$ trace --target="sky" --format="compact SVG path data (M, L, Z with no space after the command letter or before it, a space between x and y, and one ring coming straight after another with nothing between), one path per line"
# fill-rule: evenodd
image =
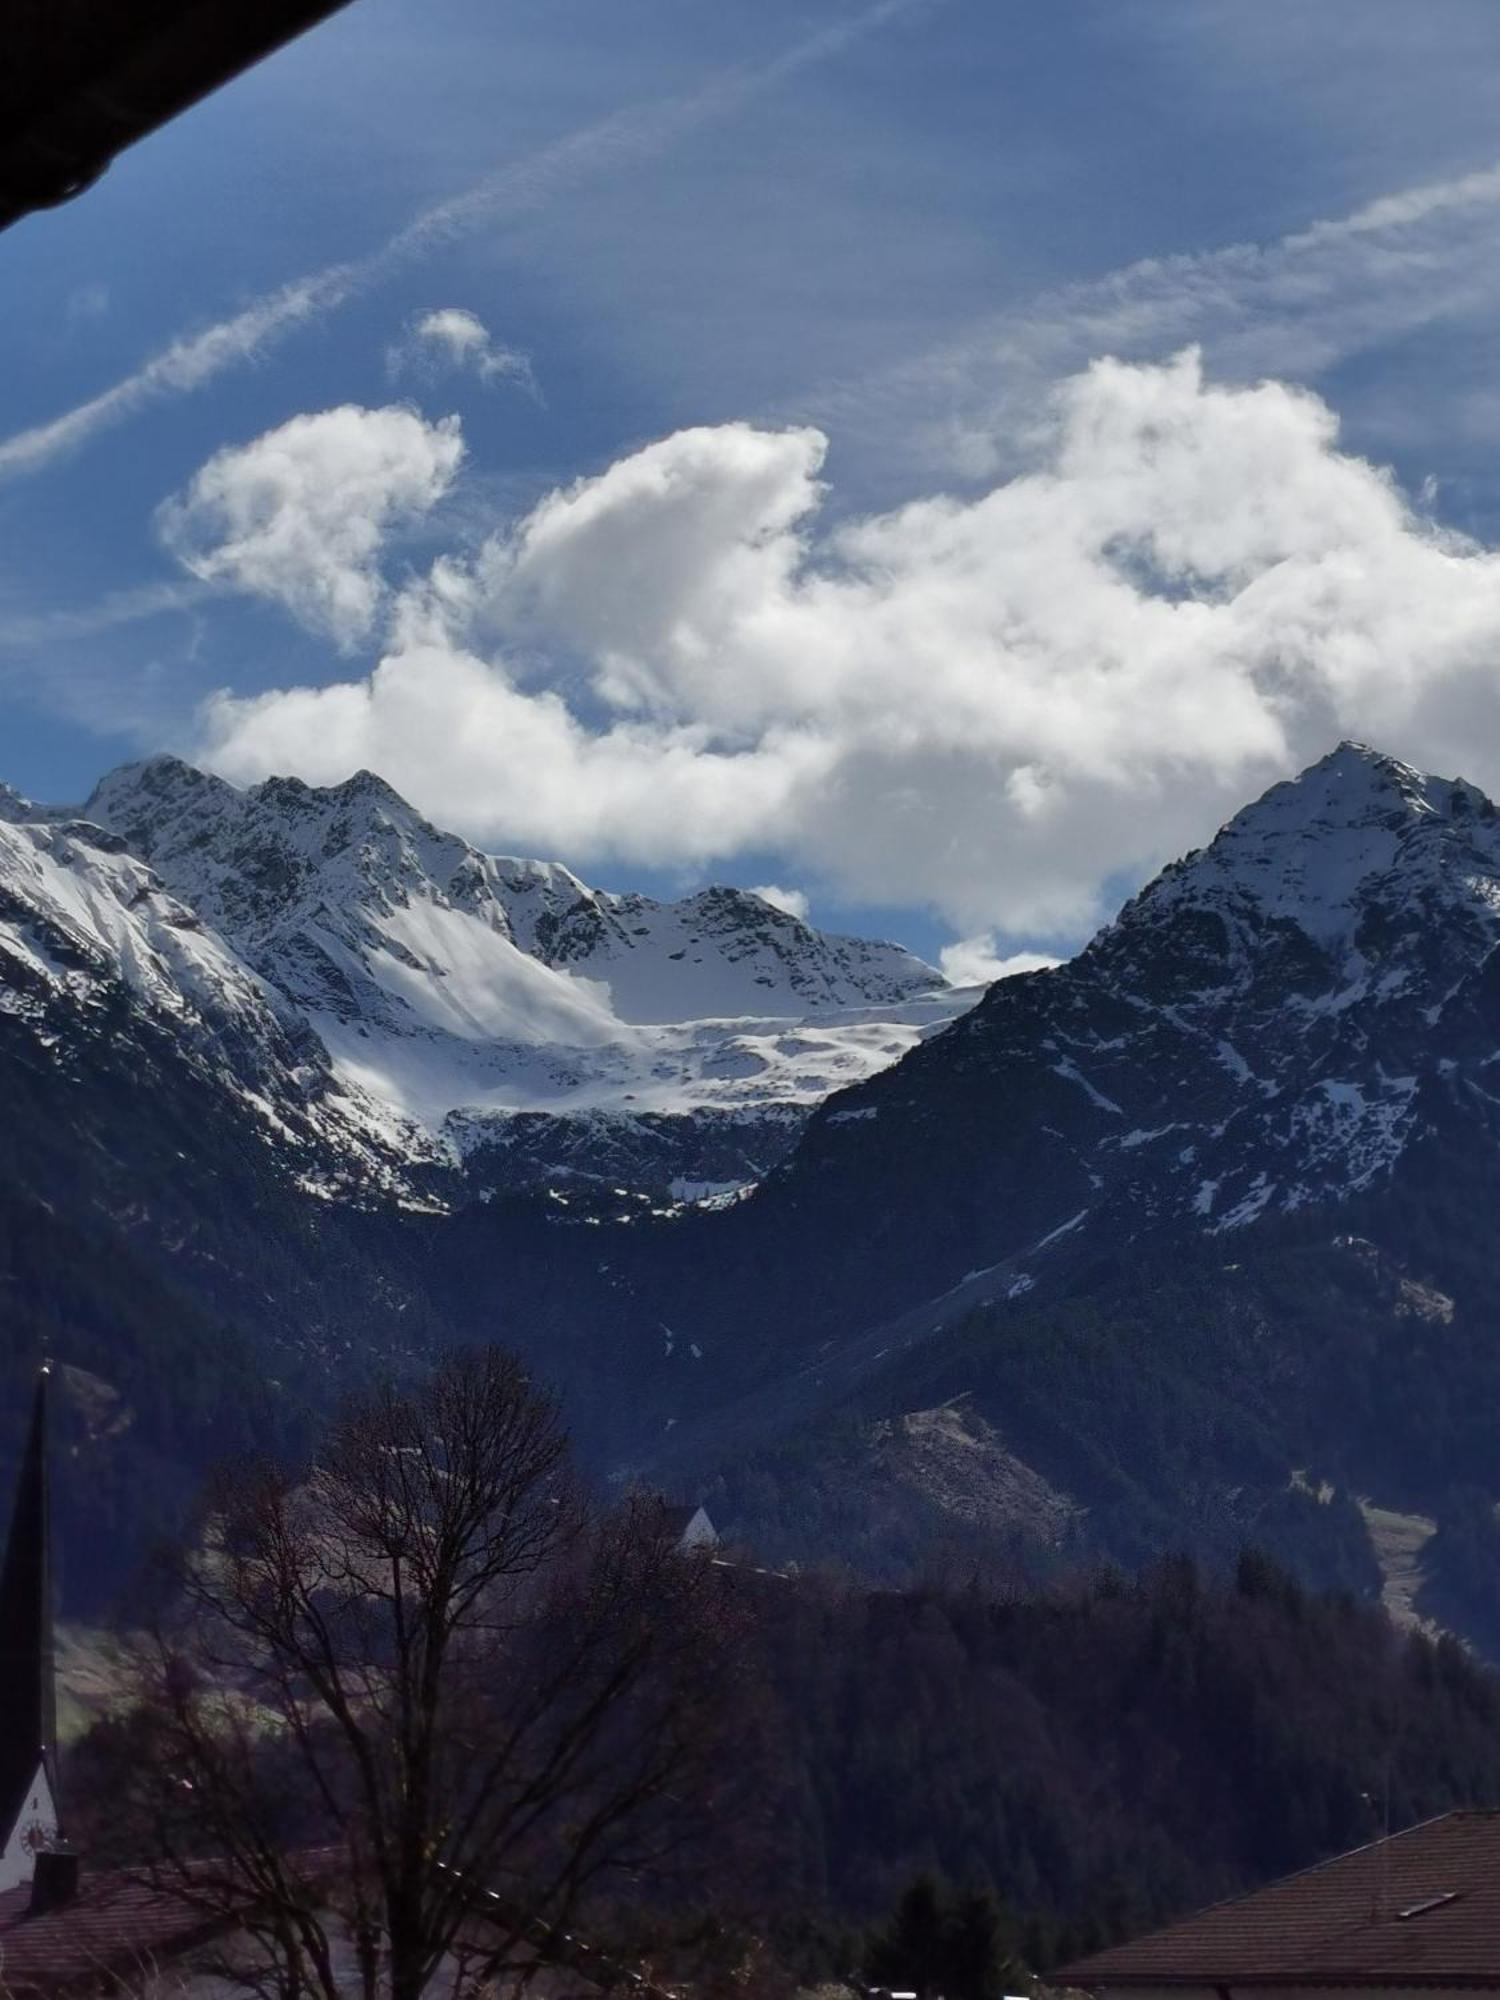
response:
M1259 0L527 0L361 0L129 153L83 198L0 236L0 778L38 799L79 800L112 764L167 749L247 784L280 772L323 784L374 767L433 819L493 850L559 857L598 884L674 894L711 879L767 887L823 925L895 936L971 977L1070 951L1156 868L1346 735L1500 792L1500 26L1489 0Z

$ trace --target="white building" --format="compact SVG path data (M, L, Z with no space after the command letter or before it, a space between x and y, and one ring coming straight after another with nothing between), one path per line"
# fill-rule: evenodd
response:
M666 1505L664 1512L666 1524L678 1548L683 1551L720 1546L720 1537L703 1505Z

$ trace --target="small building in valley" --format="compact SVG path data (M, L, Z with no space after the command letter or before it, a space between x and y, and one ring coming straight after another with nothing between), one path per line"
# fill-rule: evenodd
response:
M720 1538L705 1508L700 1503L675 1504L667 1503L663 1510L664 1524L676 1547L683 1551L720 1546Z
M1324 2000L1413 1992L1500 1993L1500 1811L1458 1811L1444 1815L1059 1969L1051 1982L1106 1996L1173 1996L1173 2000L1260 2000L1303 1993Z

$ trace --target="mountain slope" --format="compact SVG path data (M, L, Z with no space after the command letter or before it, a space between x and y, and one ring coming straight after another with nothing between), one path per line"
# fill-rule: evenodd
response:
M11 818L0 818L0 1011L28 1027L37 1049L63 1069L122 1007L170 1037L175 1055L199 1075L210 1094L230 1094L262 1125L288 1171L321 1193L409 1194L436 1151L411 1129L392 1137L383 1110L334 1072L323 1049L297 1013L124 848L124 842L90 824L41 821L11 796Z
M1465 1524L1469 1564L1500 1563L1457 1484L1500 1498L1490 1433L1500 1396L1493 1306L1500 1266L1489 1218L1500 1191L1500 818L1481 794L1349 744L1237 816L1208 848L1169 868L1068 966L1004 981L952 1028L817 1112L793 1158L729 1215L685 1220L659 1254L615 1265L643 1318L652 1314L712 1358L712 1381L681 1372L667 1408L674 1424L648 1458L661 1478L720 1481L721 1510L783 1556L838 1550L876 1568L915 1560L933 1543L993 1547L997 1520L977 1540L965 1515L1001 1489L1045 1491L1066 1546L1103 1546L1131 1561L1153 1547L1194 1546L1219 1558L1258 1536L1331 1581L1371 1576L1371 1550L1355 1499ZM1457 1526L1434 1550L1463 1547Z
M994 1291L1037 1276L1065 1245L1069 1259L1110 1253L1157 1231L1227 1234L1257 1218L1339 1203L1385 1183L1403 1160L1441 1131L1489 1152L1494 1143L1500 1020L1500 814L1470 785L1424 778L1387 757L1348 744L1237 816L1207 849L1169 867L1070 963L999 982L972 1012L892 1069L843 1093L814 1117L796 1155L736 1220L745 1237L794 1229L819 1245L814 1312L836 1326L887 1318L957 1285L972 1306L975 1276L992 1270ZM869 1233L874 1216L900 1216L901 1228Z

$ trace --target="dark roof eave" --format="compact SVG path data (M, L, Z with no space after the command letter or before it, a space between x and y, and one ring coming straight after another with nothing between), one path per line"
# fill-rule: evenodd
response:
M121 152L339 8L348 0L258 0L255 7L226 6L223 0L185 0L161 13L133 39L123 32L112 55L95 69L80 66L34 80L29 93L24 57L0 89L0 229L33 212L61 204L88 189ZM66 7L56 9L57 37L67 37L74 26Z
M1361 1969L1301 1971L1293 1970L1275 1973L1216 1970L1160 1972L1141 1971L1114 1973L1090 1970L1086 1964L1059 1968L1048 1977L1054 1984L1090 1992L1132 1988L1144 1990L1221 1988L1234 1990L1312 1988L1429 1989L1500 1990L1500 1951L1497 1951L1497 1969L1493 1974L1433 1971L1421 1973Z

